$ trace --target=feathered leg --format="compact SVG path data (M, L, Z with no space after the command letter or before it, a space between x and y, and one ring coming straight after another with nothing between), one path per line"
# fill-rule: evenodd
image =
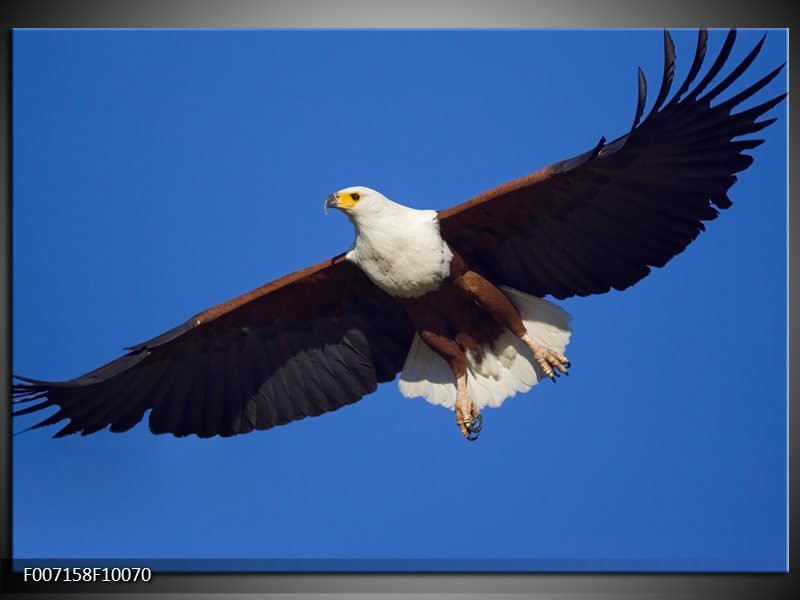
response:
M482 426L482 417L478 408L468 395L466 375L466 355L464 349L456 342L441 334L431 330L426 329L419 332L421 339L433 350L448 362L453 372L456 382L456 391L455 408L456 422L464 437L471 441L477 439Z
M519 313L503 292L479 274L471 270L467 270L453 279L454 284L460 289L466 293L490 314L495 321L510 331L524 342L531 351L536 361L546 376L555 382L560 373L568 374L567 369L572 365L564 355L539 344L529 336Z
M471 441L477 439L482 423L482 418L478 407L472 401L468 394L467 381L467 361L465 344L467 340L450 335L445 319L415 302L407 302L406 307L415 329L423 342L432 350L446 361L452 370L456 385L456 397L454 406L457 425L464 436Z

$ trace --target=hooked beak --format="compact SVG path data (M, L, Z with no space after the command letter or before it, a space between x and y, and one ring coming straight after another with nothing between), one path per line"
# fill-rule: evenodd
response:
M327 213L327 208L338 208L338 198L336 194L332 193L327 196L324 203L324 209L326 215Z

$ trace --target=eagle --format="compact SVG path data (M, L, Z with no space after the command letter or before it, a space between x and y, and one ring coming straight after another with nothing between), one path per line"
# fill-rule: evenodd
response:
M569 313L550 301L627 289L684 250L721 211L732 206L728 193L739 173L754 161L746 152L764 141L751 136L777 120L761 117L787 97L785 92L760 104L734 112L783 71L784 62L745 89L718 101L750 67L764 45L765 35L742 60L717 82L735 44L736 30L729 31L716 57L701 79L709 33L700 29L692 64L677 91L671 95L676 56L671 34L664 30L664 70L654 104L645 117L647 86L643 71L638 70L638 94L632 127L612 142L602 138L586 152L498 186L444 211L408 208L365 186L351 186L326 196L323 208L340 210L354 226L355 239L347 251L203 311L165 333L127 349L126 355L69 381L44 381L15 374L12 389L15 417L57 406L57 411L28 429L69 421L53 437L109 430L122 433L139 423L149 411L149 428L154 434L229 436L267 429L350 405L397 377L400 392L453 410L460 434L475 441L482 429L482 409L500 406L507 397L526 392L542 380L568 375L571 364L565 353L571 334Z

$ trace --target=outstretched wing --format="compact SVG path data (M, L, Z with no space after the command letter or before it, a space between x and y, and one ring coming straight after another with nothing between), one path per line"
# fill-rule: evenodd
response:
M88 434L110 426L111 431L125 431L139 422L150 409L149 426L154 433L195 434L201 437L226 436L263 429L338 409L374 391L378 383L393 379L402 366L414 332L400 304L369 282L363 272L340 256L284 277L237 298L207 310L154 339L129 349L129 353L87 374L66 382L40 381L17 376L20 382L13 385L14 402L40 401L13 413L17 416L57 405L59 410L33 427L42 427L70 418L70 422L55 434L55 438L77 432Z
M700 72L706 54L707 32L701 29L694 59L685 81L671 99L667 102L673 78L675 55L672 39L665 30L665 61L662 81L655 104L645 119L646 80L639 70L639 99L631 132L607 144L603 139L592 150L490 190L466 202L438 213L444 238L471 266L498 284L504 284L540 296L548 294L560 299L626 289L647 275L652 267L661 267L681 251L704 229L703 221L714 220L719 210L732 206L727 192L736 180L735 174L747 168L754 160L741 152L762 144L762 139L742 138L771 124L776 119L756 120L784 99L786 93L736 114L731 111L764 87L782 70L783 64L743 91L712 107L712 102L747 70L763 46L764 38L717 86L702 94L726 64L737 33L730 30L715 61L697 85L690 89Z

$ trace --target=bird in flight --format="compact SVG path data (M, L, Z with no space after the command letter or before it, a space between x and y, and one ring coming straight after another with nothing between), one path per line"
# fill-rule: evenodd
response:
M69 381L44 381L16 375L12 388L16 416L56 406L58 410L31 428L43 427L69 419L54 437L103 430L126 431L141 421L149 410L150 431L177 435L226 436L266 429L351 405L400 373L399 392L452 409L461 435L472 441L481 433L483 408L500 406L507 397L526 392L543 379L568 375L571 364L565 354L571 332L569 315L544 296L560 299L626 289L684 250L722 210L731 207L728 190L754 159L745 153L764 141L750 136L774 122L775 118L758 119L785 99L786 93L746 109L738 108L780 74L782 64L736 95L724 94L749 69L764 43L764 38L718 82L732 51L737 32L729 31L718 54L701 78L709 34L701 29L687 77L671 95L676 55L670 33L664 32L665 59L661 83L653 106L645 117L647 82L639 70L638 100L631 129L611 142L601 139L586 152L494 188L444 211L409 209L366 186L352 186L327 196L323 206L341 211L353 224L356 238L347 252L286 276L202 312L169 331L131 348L120 358Z

